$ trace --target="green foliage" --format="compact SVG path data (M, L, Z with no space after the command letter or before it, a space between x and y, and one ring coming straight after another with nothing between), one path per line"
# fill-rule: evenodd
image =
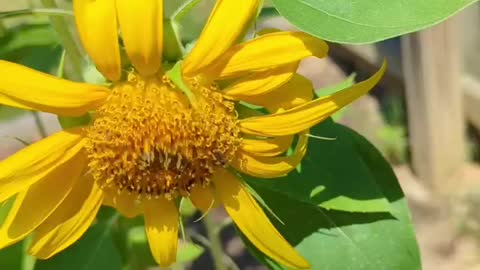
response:
M55 33L51 28L49 24L24 24L8 30L8 31L4 36L0 37L0 59L18 63L48 73L56 67L62 51L57 39Z
M122 268L122 259L119 250L115 245L113 232L112 228L118 218L118 214L113 213L113 211L105 208L98 216L97 223L90 228L80 240L64 251L48 260L37 260L34 270L52 270L50 269L67 270L116 270Z
M27 24L18 26L9 30L2 36L0 36L0 59L18 63L45 72L50 72L56 65L61 52L57 39L49 24ZM0 106L0 120L10 120L22 115L25 111L23 110L4 106Z
M390 212L390 205L375 182L372 173L363 161L362 157L349 146L349 138L342 133L338 131L338 127L332 120L327 120L311 130L310 134L331 139L310 138L308 146L308 154L304 159L301 165L301 172L296 171L292 172L286 177L272 181L244 176L252 186L265 188L287 196L313 206L320 206L324 208L352 212Z
M91 120L91 116L88 113L84 115L79 117L64 117L58 116L58 120L60 124L63 129L67 129L77 127L85 126L89 124Z
M390 212L378 213L359 213L364 211L358 209L358 213L354 213L329 209L306 202L301 198L274 188L268 185L253 184L252 186L263 199L264 203L273 211L284 224L279 223L277 219L272 216L271 220L284 237L312 264L312 269L332 270L347 269L382 269L411 270L420 269L420 262L419 253L406 203L396 178L390 166L376 149L367 141L355 132L343 126L327 122L326 124L342 141L342 145L349 149L349 153L338 151L336 155L345 158L344 154L357 156L358 159L343 162L342 167L347 171L361 164L369 171L371 181L375 187L375 193L379 192L381 197L388 202ZM261 261L273 269L288 269L268 259L247 241L248 248ZM325 154L325 148L310 148L306 161L315 156ZM288 179L278 180L293 189L303 184L299 178L296 183ZM342 182L341 176L338 180L344 185L354 185L360 178L352 176L348 182ZM329 167L322 162L317 162L320 171L322 167ZM324 179L318 176L317 183L323 183ZM302 165L302 172L305 167L305 161ZM327 150L327 155L332 156Z
M355 84L356 73L353 73L350 75L344 80L339 83L329 87L314 90L317 97L321 97L334 94L335 93L342 90L352 86ZM344 113L348 108L342 108L342 109L335 113L332 117L333 120L337 121L343 117Z
M444 20L472 3L477 0L450 0L446 1L430 0L407 0L399 1L383 0L379 1L365 0L352 1L348 0L272 0L273 4L284 17L301 30L329 41L341 43L368 43L382 40L422 29Z

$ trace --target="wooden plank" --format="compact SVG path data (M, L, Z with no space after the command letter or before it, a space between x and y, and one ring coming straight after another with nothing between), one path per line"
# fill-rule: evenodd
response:
M463 106L460 79L460 53L458 47L456 20L451 19L434 27L417 33L402 37L402 55L406 87L410 145L413 169L420 179L439 193L446 193L455 183L454 176L458 175L464 161L465 154Z

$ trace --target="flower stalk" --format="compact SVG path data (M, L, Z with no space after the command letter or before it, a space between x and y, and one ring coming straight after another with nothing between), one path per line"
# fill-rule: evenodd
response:
M47 132L38 112L32 112L33 117L37 128L42 139L48 136Z
M207 231L207 235L210 242L210 249L215 268L217 270L227 270L223 259L224 255L219 231L215 223L210 215L206 215L203 220L203 222Z
M179 8L177 9L171 17L172 19L173 20L177 22L183 19L184 16L202 0L190 0L185 3Z
M75 41L71 32L68 27L68 23L66 22L65 18L57 16L50 16L51 25L57 33L64 48L66 52L68 60L70 62L74 72L70 75L75 80L82 80L82 73L84 61L81 51L79 47ZM46 8L56 9L57 7L55 0L42 0L42 5Z

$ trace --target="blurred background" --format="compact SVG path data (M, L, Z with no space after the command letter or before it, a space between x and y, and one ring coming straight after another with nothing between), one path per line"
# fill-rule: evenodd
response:
M331 44L331 55L325 59L307 59L301 66L301 73L311 79L318 91L336 91L370 75L378 69L384 57L389 61L389 71L375 91L335 115L336 120L354 129L366 137L380 150L393 166L409 202L422 256L424 270L467 270L480 269L480 132L480 31L480 5L476 3L445 22L424 31L373 44L363 45L345 45ZM63 50L47 16L26 14L0 18L0 59L20 63L45 72L56 73ZM60 129L56 116L42 113L28 112L0 106L0 161L26 145ZM240 269L264 269L247 252L222 212L214 213L216 220L226 224L221 234L224 248ZM179 29L186 44L197 37L212 7L212 0L203 0L188 16L184 17ZM257 30L265 28L295 29L288 22L278 16L273 9L265 9L256 25ZM0 0L0 11L21 10L42 7L38 1L19 0L15 1ZM189 211L186 222L196 236L194 242L208 249L202 239L206 232L200 223L193 223L199 214ZM190 265L192 269L209 269L211 263L208 253L202 250L195 254L200 258ZM92 68L85 71L84 75L90 82L99 81L99 74ZM71 9L70 1L56 1L62 8ZM172 12L176 6L166 6L166 13ZM7 253L0 251L0 257Z

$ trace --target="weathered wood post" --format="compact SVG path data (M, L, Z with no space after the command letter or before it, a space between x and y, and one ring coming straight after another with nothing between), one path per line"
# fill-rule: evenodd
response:
M403 64L406 86L408 117L410 134L410 145L413 170L420 180L441 194L447 193L455 184L465 158L465 132L462 99L462 93L460 80L461 72L460 62L461 56L458 41L458 35L455 18L423 31L402 37Z

